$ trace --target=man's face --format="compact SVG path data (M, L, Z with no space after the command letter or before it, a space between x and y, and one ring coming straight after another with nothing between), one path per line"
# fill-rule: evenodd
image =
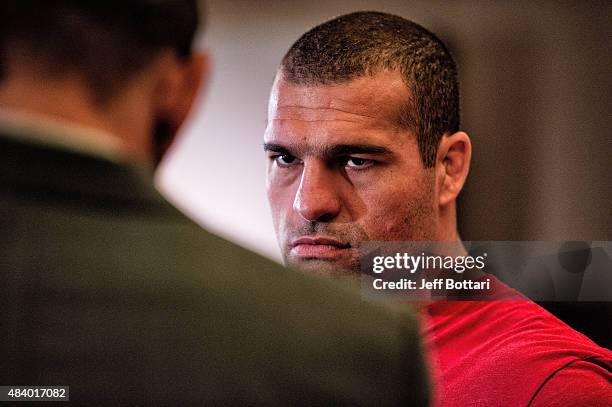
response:
M399 112L411 95L398 72L383 72L373 76L365 76L340 85L295 85L277 77L271 95L265 141L268 164L267 190L275 228L285 262L291 265L334 275L341 273L359 273L359 255L357 250L361 242L371 240L434 240L437 220L433 170L423 168L415 135L398 125Z

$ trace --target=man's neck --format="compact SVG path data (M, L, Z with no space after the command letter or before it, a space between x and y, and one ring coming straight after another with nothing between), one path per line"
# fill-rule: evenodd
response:
M74 143L91 143L90 139L101 134L110 135L115 139L116 143L130 161L142 163L149 161L148 153L150 146L145 144L146 139L143 135L146 130L143 121L144 112L133 111L134 103L130 103L129 98L117 98L118 102L111 104L107 107L102 107L95 104L87 86L78 80L38 80L34 81L29 77L14 76L0 85L0 109L6 112L19 112L19 116L26 116L43 118L49 122L61 123L68 126L91 129L97 131L80 131L68 132L68 137L74 138Z
M456 203L453 201L443 208L440 208L438 216L438 233L436 239L437 241L446 242L457 242L457 244L452 246L457 246L457 248L462 248L462 253L452 253L455 255L463 255L467 253L461 244L460 244L462 240L459 234L457 227L456 207Z
M0 129L2 136L29 142L71 150L81 153L103 157L109 160L119 162L129 161L125 154L125 149L121 139L109 133L96 128L78 125L73 122L58 119L53 117L21 110L0 108Z

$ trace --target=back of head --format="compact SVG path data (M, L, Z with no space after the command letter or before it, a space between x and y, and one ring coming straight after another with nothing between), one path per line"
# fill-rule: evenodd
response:
M0 2L0 84L8 78L17 63L25 63L36 68L43 77L56 78L65 75L77 75L84 79L91 89L93 97L98 103L103 104L113 97L127 81L149 63L161 49L173 49L181 58L190 55L192 39L198 25L197 0L128 0L119 2L94 0L90 1L68 0L22 0Z
M404 81L410 90L412 98L403 105L400 124L412 130L417 136L420 151L425 167L431 167L434 162L438 143L443 134L456 132L459 128L459 90L456 65L445 45L433 34L417 24L398 16L380 12L365 11L347 14L331 20L313 28L296 41L282 60L281 67L283 79L293 83L307 85L329 85L347 82L362 76L373 75L384 70L397 70L401 72Z

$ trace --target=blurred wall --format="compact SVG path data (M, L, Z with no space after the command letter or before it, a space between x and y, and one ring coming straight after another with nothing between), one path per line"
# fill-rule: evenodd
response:
M158 183L164 194L203 225L272 258L279 258L265 195L265 160L262 147L268 93L278 63L292 42L312 26L345 12L368 9L387 11L409 18L432 30L450 45L459 65L462 90L463 128L473 137L474 155L469 181L460 199L460 224L462 235L466 240L558 240L567 239L612 240L612 172L610 161L612 150L612 74L612 2L564 2L400 1L333 1L319 2L212 0L207 2L207 28L202 45L213 52L213 73L204 102L197 107L180 140L158 174Z

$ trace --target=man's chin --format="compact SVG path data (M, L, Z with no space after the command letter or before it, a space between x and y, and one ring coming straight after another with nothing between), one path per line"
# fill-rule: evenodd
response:
M358 261L350 259L333 259L305 258L289 258L284 261L289 266L301 270L310 274L318 275L336 278L359 277L360 273L359 265Z

